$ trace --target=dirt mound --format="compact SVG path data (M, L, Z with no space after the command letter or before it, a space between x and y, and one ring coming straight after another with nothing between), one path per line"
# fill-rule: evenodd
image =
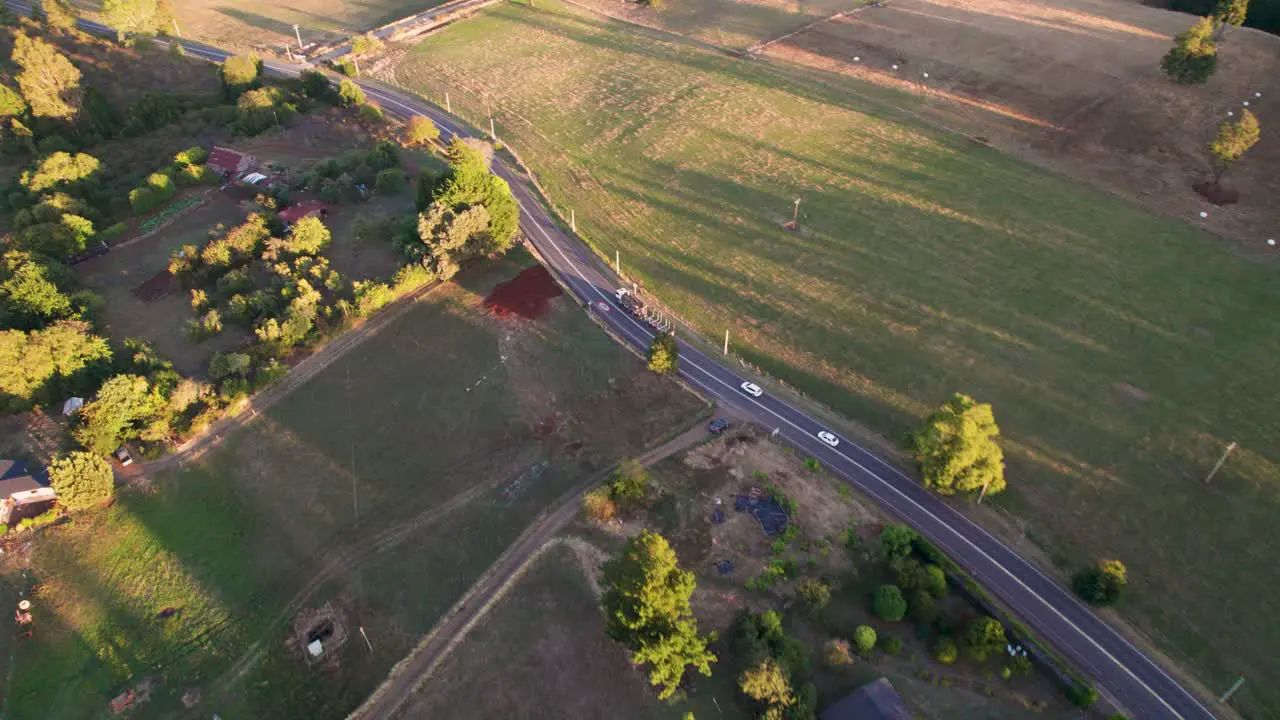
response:
M1195 191L1210 202L1218 206L1233 204L1239 202L1239 192L1233 189L1226 188L1214 181L1208 181L1197 183L1192 186Z
M548 312L550 301L562 294L561 289L543 265L537 265L524 270L514 278L496 286L485 301L485 305L496 317L507 317L514 315L528 319L535 319Z
M132 289L132 294L143 302L149 302L175 291L177 286L173 275L167 269L158 273L146 281Z

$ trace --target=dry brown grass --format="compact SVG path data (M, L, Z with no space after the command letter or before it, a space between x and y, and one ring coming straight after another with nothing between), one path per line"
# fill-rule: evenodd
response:
M1266 121L1280 109L1280 39L1251 29L1232 29L1221 42L1219 70L1205 88L1188 88L1168 82L1157 66L1175 34L1187 28L1191 17L1121 0L992 0L895 0L882 8L870 8L799 34L769 48L772 57L846 74L917 95L918 105L908 108L1013 154L1101 186L1170 216L1191 221L1202 208L1210 211L1205 227L1255 245L1276 232L1280 209L1272 200L1280 189L1280 126ZM1211 171L1205 147L1228 110L1237 110L1246 99L1262 119L1264 140L1228 174L1227 185L1241 189L1240 204L1215 210L1190 188Z

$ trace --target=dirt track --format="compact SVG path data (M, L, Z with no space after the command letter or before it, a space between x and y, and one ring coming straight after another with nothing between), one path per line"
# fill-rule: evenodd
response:
M351 714L351 720L390 720L472 628L517 580L540 553L577 515L583 492L601 480L602 475L592 478L573 489L540 515L468 591L413 652L393 668L388 678L363 705ZM708 436L705 426L700 423L678 437L648 452L639 459L642 464L649 466L697 443Z

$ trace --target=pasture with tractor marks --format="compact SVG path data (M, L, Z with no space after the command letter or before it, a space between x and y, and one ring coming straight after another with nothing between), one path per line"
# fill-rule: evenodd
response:
M441 4L446 0L302 0L292 3L264 3L251 0L184 0L174 3L183 36L200 40L223 47L275 49L282 54L286 45L297 51L297 35L301 35L305 44L329 44ZM100 11L101 3L96 0L73 0L74 5L91 15ZM295 35L294 24L299 28Z
M184 709L227 717L340 717L353 710L544 507L576 485L693 423L704 411L702 402L678 386L646 372L640 359L620 349L567 298L555 295L528 255L517 251L501 262L468 271L419 300L407 313L201 457L152 477L156 492L123 494L113 507L49 530L20 553L6 553L5 584L34 598L37 619L32 637L18 642L6 707L14 717L99 718L113 696L133 692L133 717L168 717ZM495 287L524 276L517 289L544 298L536 318L507 311L502 298L486 304Z
M919 103L914 96L832 73L747 62L549 0L533 7L504 3L397 53L384 78L451 105L479 125L490 101L499 134L529 162L554 200L605 258L620 250L623 269L709 338L729 328L737 353L827 405L897 440L929 409L959 390L993 405L1003 434L1011 491L988 503L1007 515L1010 541L1040 546L1065 576L1101 557L1120 557L1130 568L1130 591L1119 610L1140 634L1211 688L1226 688L1241 672L1280 677L1265 599L1280 580L1257 537L1268 535L1280 512L1273 486L1280 464L1273 438L1280 430L1269 399L1280 392L1274 361L1280 348L1271 311L1280 301L1274 260L979 144L917 123L898 108ZM1280 706L1280 693L1251 682L1232 701L1255 716ZM1232 440L1241 446L1210 486L1202 480ZM799 198L800 229L785 231Z

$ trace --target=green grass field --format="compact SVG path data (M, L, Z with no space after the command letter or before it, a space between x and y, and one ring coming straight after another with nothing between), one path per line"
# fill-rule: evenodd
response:
M1244 255L1191 226L1156 217L1110 196L1006 157L980 144L914 124L884 104L894 97L842 78L728 58L547 0L535 8L508 3L426 39L385 76L439 100L448 91L454 108L479 122L488 95L499 132L532 165L558 205L575 208L578 226L605 257L620 251L624 267L709 338L731 330L738 353L821 401L895 439L955 390L992 403L1005 435L1012 492L996 502L1026 522L1032 537L1069 571L1092 558L1118 556L1130 566L1132 590L1121 612L1213 689L1227 686L1239 675L1280 676L1276 624L1262 621L1280 576L1261 543L1280 516L1280 453L1272 439L1280 429L1270 402L1280 390L1273 363L1279 349L1272 309L1280 302L1274 262ZM1237 694L1237 705L1256 717L1280 710L1280 691L1255 682ZM1209 488L1199 481L1233 439L1241 447ZM802 199L800 232L782 231L797 197Z
M517 252L514 259L463 274L458 285L445 286L203 458L156 478L156 493L123 495L112 508L45 532L34 545L29 571L10 567L4 578L11 592L36 584L34 636L17 644L4 716L82 718L104 716L110 698L149 677L155 685L135 717L172 716L188 688L201 692L200 711L231 717L341 717L353 709L540 511L572 486L694 421L703 407L698 398L645 372L639 360L621 350L565 297L537 321L496 318L480 305L490 289L532 261ZM310 669L289 641L297 611L332 602L353 637L337 654L337 669ZM355 633L365 629L374 651Z

